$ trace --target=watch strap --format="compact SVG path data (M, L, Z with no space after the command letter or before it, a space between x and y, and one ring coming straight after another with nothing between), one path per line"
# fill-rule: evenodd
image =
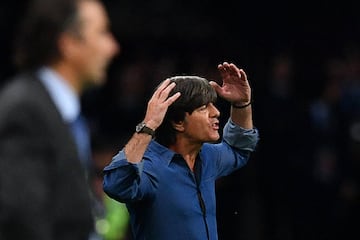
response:
M145 125L139 132L140 133L146 133L152 136L153 138L155 134L155 131Z
M155 131L152 129L146 126L147 125L143 122L139 123L136 127L136 132L139 133L145 133L151 135L153 138L155 134Z

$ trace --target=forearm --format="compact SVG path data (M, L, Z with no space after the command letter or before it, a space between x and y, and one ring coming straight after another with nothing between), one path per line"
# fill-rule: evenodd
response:
M151 135L140 133L135 133L129 141L125 146L124 150L126 157L127 161L134 164L139 163L142 159L146 150L147 147L151 141L152 138Z
M232 121L236 124L245 129L251 129L253 128L252 109L251 104L243 108L236 108L232 106L231 109L230 116Z
M179 96L180 98L180 93L178 92L169 97L170 91L174 88L176 84L174 82L170 83L170 79L165 79L161 84L156 90L150 100L149 100L145 117L143 121L146 125L146 126L154 131L159 127L162 122L168 108ZM151 142L152 136L146 133L142 133L138 132L140 133L135 133L126 145L124 151L128 162L136 164L141 161L148 145Z

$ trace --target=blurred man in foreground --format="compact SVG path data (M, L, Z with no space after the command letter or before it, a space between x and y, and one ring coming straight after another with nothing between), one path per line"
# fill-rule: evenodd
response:
M91 162L89 139L85 123L81 113L79 98L86 85L102 83L106 76L106 69L110 61L120 50L109 29L109 20L103 5L99 0L36 0L30 4L28 13L18 37L15 54L15 61L21 72L5 85L0 96L0 239L55 240L88 239L93 231L94 220L92 214L90 191L86 178Z

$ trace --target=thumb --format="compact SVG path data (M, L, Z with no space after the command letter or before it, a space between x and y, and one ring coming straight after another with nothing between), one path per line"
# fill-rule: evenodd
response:
M221 87L214 81L210 81L209 84L214 88L217 93L220 93L221 91Z

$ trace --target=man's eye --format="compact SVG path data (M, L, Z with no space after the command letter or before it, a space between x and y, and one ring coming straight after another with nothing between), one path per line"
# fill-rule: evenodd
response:
M198 109L202 111L207 109L207 105L204 105L200 107L200 108Z

